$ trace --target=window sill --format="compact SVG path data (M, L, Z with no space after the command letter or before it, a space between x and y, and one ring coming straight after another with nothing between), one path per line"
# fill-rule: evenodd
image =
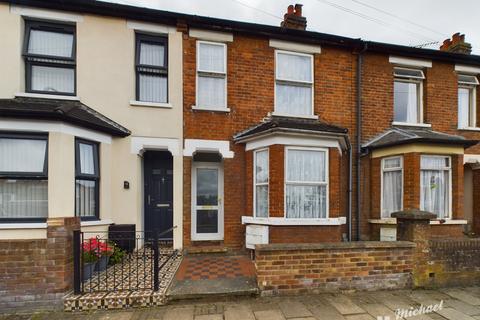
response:
M151 107L158 108L163 108L170 109L174 107L169 103L148 102L133 100L131 100L130 103L131 106Z
M106 220L95 220L85 221L81 221L81 225L82 227L95 226L104 226L108 225L113 224L113 220L109 219L104 219Z
M209 108L196 106L192 106L192 110L204 111L215 112L220 112L227 113L231 111L230 108L219 108L217 109L213 108Z
M391 123L393 124L391 125L396 126L401 126L418 127L430 128L432 127L431 124L421 123L413 123L399 122L395 122L395 121Z
M283 226L306 226L325 225L329 226L334 225L341 225L346 224L346 217L333 218L313 219L297 219L277 218L273 217L267 218L260 218L249 216L242 216L242 224L256 224L260 225Z
M463 225L468 224L468 220L456 219L445 219L443 223L440 222L440 220L432 220L430 221L430 225ZM385 224L396 225L397 223L396 218L384 218L380 219L369 219L368 222L372 224Z
M0 223L0 230L15 229L46 229L47 227L47 223L23 223L19 222L21 223Z
M287 117L294 118L311 119L315 119L315 120L319 118L317 115L297 115L287 114L276 112L272 112L271 114L272 116Z
M78 96L62 95L49 94L31 93L25 92L15 93L15 97L20 97L37 98L48 99L61 100L80 101L80 99Z
M480 128L478 127L466 127L464 128L458 128L459 131L475 131L480 132Z

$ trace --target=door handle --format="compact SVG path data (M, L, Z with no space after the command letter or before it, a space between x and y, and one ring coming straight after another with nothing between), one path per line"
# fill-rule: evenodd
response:
M156 206L160 208L169 207L170 207L170 204L166 203L168 204L157 204Z

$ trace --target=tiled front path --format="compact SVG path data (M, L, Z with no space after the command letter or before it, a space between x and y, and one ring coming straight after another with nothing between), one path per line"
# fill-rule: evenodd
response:
M444 308L439 312L420 317L412 317L407 319L462 320L480 319L480 287L446 289L434 291L428 290L372 292L363 292L348 294L326 294L296 297L248 298L217 302L190 302L178 303L161 307L141 309L133 309L125 311L98 311L91 313L60 313L39 314L32 316L0 316L0 320L30 319L35 320L79 319L104 320L110 319L115 320L286 320L376 320L378 316L390 316L391 320L395 319L393 311L397 308L403 308L414 307L420 304L427 305L444 301Z

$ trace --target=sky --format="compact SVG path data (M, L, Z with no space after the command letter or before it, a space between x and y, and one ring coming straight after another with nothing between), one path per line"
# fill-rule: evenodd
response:
M442 41L456 32L460 32L466 34L466 41L472 44L474 54L480 54L480 20L477 15L480 10L480 0L296 0L303 4L303 14L307 19L307 30L328 33L367 40L438 49ZM295 0L103 0L106 1L177 12L234 20L272 25L279 25L289 4L294 4Z

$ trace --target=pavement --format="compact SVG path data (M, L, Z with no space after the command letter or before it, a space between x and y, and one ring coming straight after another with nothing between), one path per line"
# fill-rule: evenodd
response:
M12 320L23 319L39 320L76 319L103 320L216 320L366 320L396 320L395 311L399 308L410 310L423 306L423 311L437 304L436 312L414 317L409 317L405 319L462 320L480 319L480 287L464 287L435 290L410 290L344 293L281 297L240 298L234 297L212 300L187 300L160 307L119 311L97 311L89 313L76 313L54 312L31 315L20 315L0 316L0 320Z

